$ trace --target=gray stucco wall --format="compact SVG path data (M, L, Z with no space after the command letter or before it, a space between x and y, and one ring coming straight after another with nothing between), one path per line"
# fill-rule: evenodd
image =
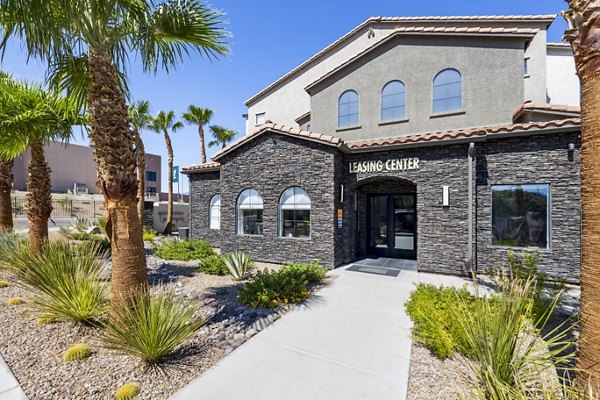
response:
M209 229L209 209L210 201L213 196L221 193L221 188L220 173L218 172L206 172L189 174L190 190L190 234L192 238L201 239L207 241L216 247L220 247L221 243L220 236L220 230Z
M513 111L523 102L524 92L523 66L524 48L523 39L438 37L424 37L400 36L334 75L311 90L311 127L313 131L325 133L340 137L347 141L398 136L426 132L511 123ZM463 114L432 118L432 82L437 73L446 68L455 68L461 72L463 81ZM406 87L406 117L408 121L391 124L380 124L380 98L383 85L392 80L402 80ZM356 89L360 98L360 129L337 130L337 107L339 96L347 89Z
M508 139L487 142L477 146L477 265L479 271L484 272L489 268L505 267L507 263L507 254L511 249L492 246L491 211L491 185L500 184L549 184L551 188L551 244L549 249L512 249L515 253L532 252L538 254L539 268L549 274L573 282L578 282L581 250L580 234L581 217L580 212L579 133L563 133L561 134L538 136L528 138ZM567 148L569 143L574 143L577 149L570 160Z
M320 260L324 266L334 267L334 224L335 216L334 199L336 192L334 175L336 160L340 155L335 148L273 133L266 133L220 159L221 165L221 252L240 251L248 253L253 259L283 263L296 261L301 262ZM278 236L278 202L283 191L292 186L302 187L311 198L311 239L287 238ZM236 231L236 204L239 194L246 188L254 188L262 195L264 205L263 218L263 236L239 235Z

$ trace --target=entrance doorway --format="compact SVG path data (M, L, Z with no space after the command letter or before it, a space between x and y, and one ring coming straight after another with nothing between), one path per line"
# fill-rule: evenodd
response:
M406 194L374 194L368 195L367 208L367 236L368 243L367 248L368 254L373 256L412 259L416 259L416 229L417 225L416 212L416 193Z

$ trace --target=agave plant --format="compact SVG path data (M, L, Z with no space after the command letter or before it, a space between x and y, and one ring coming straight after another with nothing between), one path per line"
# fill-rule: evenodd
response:
M101 340L104 347L120 353L138 357L147 364L154 364L158 363L179 347L206 322L206 317L198 312L198 308L196 304L175 296L171 291L163 291L159 293L145 296L132 296L129 302L129 306L114 309L110 318L106 323L106 328Z
M236 252L230 253L223 257L223 262L229 271L232 277L236 280L243 280L247 275L254 263L249 256L243 253Z

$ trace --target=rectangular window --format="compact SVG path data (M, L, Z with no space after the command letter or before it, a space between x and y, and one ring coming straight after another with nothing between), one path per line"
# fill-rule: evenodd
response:
M147 187L146 190L147 193L155 193L157 192L157 188L155 187Z
M529 62L530 58L528 57L524 59L524 76L529 76Z
M264 113L259 113L255 115L256 120L255 125L261 125L265 124L265 115L266 113L262 112Z
M239 220L239 233L247 235L262 235L263 231L263 209L240 209L239 211L241 214Z
M542 248L548 248L550 241L550 186L545 184L533 184L529 185L492 185L492 244L496 246Z
M310 238L310 210L289 210L283 209L281 215L282 219L281 232L281 237L300 238Z
M156 182L157 178L157 173L153 171L146 171L146 181L151 182Z

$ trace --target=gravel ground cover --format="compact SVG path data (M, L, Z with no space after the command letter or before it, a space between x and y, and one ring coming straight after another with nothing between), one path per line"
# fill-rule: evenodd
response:
M166 399L213 365L227 354L283 315L294 306L283 306L276 309L247 309L236 300L240 284L228 276L207 275L198 272L198 262L165 261L152 256L148 250L148 266L151 285L162 285L172 288L177 294L198 300L202 306L202 311L212 317L193 337L191 341L158 368L146 368L134 357L119 355L101 348L98 343L99 329L67 323L58 323L47 325L37 325L34 314L27 309L27 305L9 306L5 304L10 297L22 297L27 301L28 293L13 284L0 290L0 352L18 379L30 399L111 399L118 388L126 383L138 383L141 387L141 393L136 399ZM70 346L82 342L90 345L93 350L92 356L84 360L66 363L62 360L63 352ZM256 262L254 269L279 269L277 265ZM7 274L0 271L0 279L12 280Z

